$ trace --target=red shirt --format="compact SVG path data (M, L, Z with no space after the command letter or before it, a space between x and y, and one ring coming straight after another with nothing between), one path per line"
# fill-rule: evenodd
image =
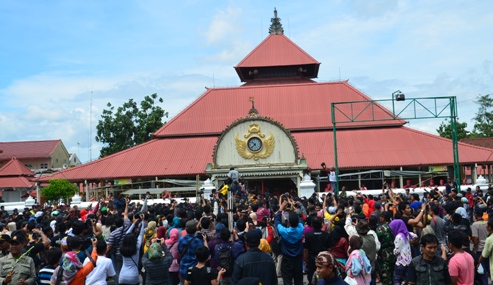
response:
M347 239L343 237L341 237L337 244L332 248L332 253L335 259L336 258L341 258L346 259L348 258L347 254L348 248L349 247Z
M465 197L468 199L469 205L472 208L474 208L474 195L471 193L466 193Z

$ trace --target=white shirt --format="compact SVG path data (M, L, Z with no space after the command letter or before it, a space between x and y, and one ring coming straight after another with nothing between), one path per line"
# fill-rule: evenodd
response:
M336 182L336 172L334 171L330 171L329 174L329 182Z
M107 285L106 278L108 277L112 277L116 275L111 259L107 258L104 256L98 256L96 263L96 266L86 278L85 284L96 285ZM91 261L87 257L84 262L84 265Z

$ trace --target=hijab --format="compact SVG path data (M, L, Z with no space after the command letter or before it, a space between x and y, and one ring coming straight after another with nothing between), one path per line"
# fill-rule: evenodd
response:
M154 243L152 244L151 244L147 252L148 258L148 259L152 261L156 260L160 260L163 256L163 250L160 243Z
M179 230L175 228L174 228L169 232L170 238L165 241L166 246L167 245L170 245L174 243L178 242L179 236Z
M145 229L145 233L144 233L146 241L146 245L149 246L150 244L151 239L156 235L156 223L155 221L151 221L148 223L148 227Z
M172 221L173 223L171 227L169 227L168 232L168 238L170 235L171 229L178 228L176 229L180 228L181 224L181 220L180 218L175 216Z
M468 219L468 215L466 211L463 207L460 207L456 209L455 212L456 213L461 215L463 217L461 218Z
M63 268L62 280L60 280L60 284L68 284L73 280L77 273L79 269L83 266L78 257L76 253L72 251L70 251L65 254L62 259L61 265L59 266L57 268L53 274L51 279L52 283L52 284L56 284L58 272L60 268L60 266Z
M166 228L164 226L160 226L158 229L157 233L157 237L158 239L165 238L166 238Z
M405 241L408 241L410 235L404 222L403 221L403 220L398 219L394 219L389 225L393 233L394 237L398 237L397 236L399 233L402 234Z
M360 250L362 245L361 238L359 236L352 235L349 239L349 245L350 249L349 253L350 253L354 250Z

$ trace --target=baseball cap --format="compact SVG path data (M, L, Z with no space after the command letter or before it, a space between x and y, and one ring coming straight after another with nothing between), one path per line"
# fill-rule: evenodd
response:
M13 243L17 243L21 244L25 242L25 240L24 236L23 236L19 234L17 235L12 236L12 238L10 240L11 245Z
M6 234L2 234L0 237L0 242L5 242L3 241L10 242L11 238L10 236Z

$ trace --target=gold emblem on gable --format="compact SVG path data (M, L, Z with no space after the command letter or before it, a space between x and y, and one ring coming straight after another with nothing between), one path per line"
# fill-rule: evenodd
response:
M259 124L253 124L249 125L248 129L248 133L244 135L245 140L240 139L238 132L235 138L237 151L240 156L246 159L252 159L257 160L261 158L264 159L270 156L274 150L275 142L273 133L270 130L270 136L265 139L265 134L261 133Z

